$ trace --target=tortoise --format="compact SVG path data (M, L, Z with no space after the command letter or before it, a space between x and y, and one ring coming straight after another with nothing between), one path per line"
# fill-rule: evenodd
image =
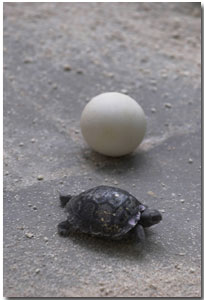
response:
M58 224L58 233L62 236L68 236L70 232L77 231L101 237L109 238L118 240L123 238L131 236L142 243L145 239L145 235L144 228L149 227L158 223L162 220L162 216L158 210L153 209L149 209L147 205L144 205L128 192L122 189L110 186L101 185L90 189L75 196L67 195L60 195L61 206L64 207L67 214L67 220Z

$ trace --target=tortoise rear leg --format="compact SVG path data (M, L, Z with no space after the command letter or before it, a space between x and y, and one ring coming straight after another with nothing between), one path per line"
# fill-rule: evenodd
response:
M59 199L60 197L60 203L61 207L65 207L68 202L72 197L71 195L64 195L60 194Z
M66 221L64 221L58 224L58 233L60 236L67 237L71 231L71 225L68 221L67 219Z

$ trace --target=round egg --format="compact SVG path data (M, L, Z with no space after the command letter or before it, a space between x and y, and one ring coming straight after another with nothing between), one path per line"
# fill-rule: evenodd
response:
M133 99L127 95L115 92L110 92L101 94L93 98L85 107L82 113L80 123L82 134L89 146L96 151L102 154L110 156L120 156L128 154L135 150L141 142L144 136L146 129L146 121L144 112L140 105Z

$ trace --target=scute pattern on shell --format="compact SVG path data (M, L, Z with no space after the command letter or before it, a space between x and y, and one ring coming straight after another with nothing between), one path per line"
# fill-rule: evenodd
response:
M100 187L93 188L82 193L77 196L72 197L70 201L67 203L66 210L68 214L68 220L72 225L76 229L80 230L82 232L89 233L100 236L109 236L114 237L121 236L128 232L132 227L128 222L132 217L137 215L140 210L140 202L129 193L121 189L115 187L99 186Z

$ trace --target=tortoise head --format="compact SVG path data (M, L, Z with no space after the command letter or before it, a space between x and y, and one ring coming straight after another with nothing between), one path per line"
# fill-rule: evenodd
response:
M139 223L144 227L149 227L158 223L162 220L162 216L160 212L157 210L146 208L145 210L141 212L141 215Z

